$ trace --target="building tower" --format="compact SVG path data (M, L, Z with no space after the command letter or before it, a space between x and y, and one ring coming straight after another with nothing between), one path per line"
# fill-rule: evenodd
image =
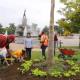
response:
M16 36L22 36L22 37L27 35L28 32L30 32L32 36L38 36L39 32L38 31L37 24L33 23L32 25L28 25L27 20L26 14L26 10L25 9L23 15L22 19L22 23L16 27L16 33L15 31Z
M26 14L26 10L25 10L23 15L22 24L22 25L24 29L26 27L27 29L27 21Z
M24 30L23 31L23 36L26 36L27 32L27 21L26 14L26 10L24 10L24 12L22 22L22 26Z

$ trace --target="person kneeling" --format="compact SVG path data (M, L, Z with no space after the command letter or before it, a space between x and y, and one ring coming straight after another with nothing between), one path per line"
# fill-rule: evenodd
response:
M2 65L4 63L6 63L9 67L9 64L7 60L7 51L5 47L4 48L0 48L0 57Z
M25 50L15 50L17 51L12 51L11 54L12 57L16 59L15 60L19 61L20 62L24 61L25 54Z

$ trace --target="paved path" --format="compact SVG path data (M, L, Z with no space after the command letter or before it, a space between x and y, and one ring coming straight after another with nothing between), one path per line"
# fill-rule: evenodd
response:
M58 37L59 41L61 40L62 42L62 46L78 46L79 45L79 41L78 37L67 37L69 38L65 37ZM11 49L14 50L20 49L24 49L24 45L22 44L11 43L10 46ZM36 50L36 51L40 51L40 45L38 40L33 41L35 42L34 44L33 51ZM36 41L37 41L38 42L36 42Z
M20 49L24 49L24 45L22 44L11 43L10 45L10 49L15 50ZM40 47L33 47L33 51L40 51Z
M71 36L73 37L70 36L68 37L60 37L58 38L60 42L60 40L61 40L63 44L61 45L66 46L79 46L79 36Z

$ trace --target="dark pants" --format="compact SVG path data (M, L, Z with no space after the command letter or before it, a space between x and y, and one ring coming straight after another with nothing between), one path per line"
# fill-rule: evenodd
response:
M26 48L26 53L29 61L31 58L31 52L32 48Z
M3 64L4 60L4 58L1 54L0 57L1 64Z
M54 47L57 48L58 46L58 41L54 41Z
M45 54L47 46L42 45L41 47L42 53L42 57L43 55L44 59L46 59L46 55Z

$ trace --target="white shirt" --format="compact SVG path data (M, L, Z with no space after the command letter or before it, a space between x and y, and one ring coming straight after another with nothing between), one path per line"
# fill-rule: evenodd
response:
M32 38L25 38L24 41L25 48L32 48L32 44L33 44Z
M5 58L6 58L7 52L6 48L0 48L0 55L4 57Z

